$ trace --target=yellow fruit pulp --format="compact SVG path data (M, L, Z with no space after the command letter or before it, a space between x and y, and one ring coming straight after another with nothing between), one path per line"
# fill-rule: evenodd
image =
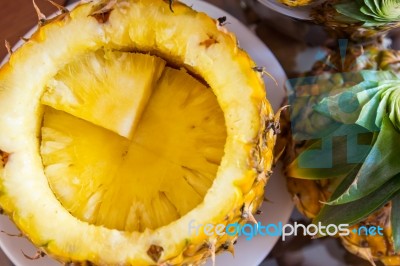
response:
M155 82L160 77L166 61L156 57L144 54L105 51L100 50L82 56L79 60L68 65L58 72L56 76L48 82L47 89L42 98L42 103L51 106L56 109L65 111L73 115L92 122L126 137L131 137L150 95Z
M99 91L114 91L116 86L95 77L88 82L82 83L75 71L68 75L69 71L84 65L80 60L72 63L60 72L64 83L68 84L68 90L74 95L80 94L82 107L70 109L69 98L61 98L63 93L44 93L43 102L63 112L47 107L45 113L42 134L41 152L47 178L52 189L64 207L76 217L84 221L109 228L127 231L143 231L147 228L154 229L167 224L184 215L200 203L211 186L221 160L226 136L226 132L223 114L211 90L184 71L166 67L159 80L155 80L154 87L141 85L150 80L148 75L134 75L130 78L129 74L147 62L153 56L125 53L118 53L119 57L129 58L124 69L120 69L121 73L114 72L114 66L102 57L84 57L85 65L90 65L102 70L110 80L117 80L120 73L124 80L116 83L123 90L122 84L129 84L128 95L149 95L148 100L136 101L124 101L126 97L122 94L98 95ZM143 111L142 116L135 115L136 126L130 140L102 127L103 124L111 125L119 124L115 112L110 115L106 113L97 125L94 116L99 115L97 102L113 96L117 108L121 106L122 110ZM152 66L157 70L146 70L145 73L158 72L159 65ZM65 101L58 101L59 97Z

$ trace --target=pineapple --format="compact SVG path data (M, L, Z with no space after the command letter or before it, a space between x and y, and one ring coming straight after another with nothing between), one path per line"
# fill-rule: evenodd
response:
M342 62L340 54L332 52L329 56L330 63L318 62L307 76L318 75L317 84L310 85L309 89L319 93L315 94L302 102L298 101L294 106L290 116L287 112L281 119L282 132L287 135L279 137L275 152L282 155L288 188L299 211L316 223L321 222L325 224L336 223L346 223L351 224L349 236L339 236L347 250L369 261L374 265L374 261L379 260L386 265L400 265L400 255L398 244L399 225L396 221L396 206L398 182L396 176L387 187L376 185L377 192L368 195L360 200L340 205L330 205L349 185L346 181L352 172L360 175L360 180L364 177L372 183L372 179L367 172L359 172L362 163L355 163L349 164L345 160L349 158L349 153L345 156L348 147L345 139L337 137L334 143L333 167L325 169L308 169L300 166L301 154L314 149L320 149L323 142L305 138L334 125L336 117L323 116L318 112L310 110L323 101L331 98L326 96L345 93L356 84L362 84L361 74L363 69L379 70L390 70L397 74L399 69L398 61L400 54L396 51L388 49L381 45L372 44L361 49L356 46L350 46L347 52L346 60ZM383 235L359 235L353 232L362 226L380 226L383 230ZM362 132L358 136L357 144L367 144L374 143L374 133ZM383 140L389 148L397 141L395 137L390 136L382 129ZM352 197L358 193L357 189L349 191L347 195ZM328 153L323 156L321 152L317 163L323 162ZM298 93L307 91L307 87L296 87ZM353 117L342 114L341 119L353 119ZM384 176L383 172L373 175L374 178ZM375 195L387 197L379 200L374 199ZM385 157L382 164L391 165ZM301 121L296 123L291 126L291 121ZM360 145L357 151L363 150ZM384 154L391 154L387 150ZM389 80L389 75L384 77ZM299 135L304 136L296 139ZM373 165L374 161L368 164Z
M355 41L364 41L374 37L382 36L388 31L400 26L399 1L379 1L361 0L357 1L349 0L327 0L313 8L311 12L311 15L315 23L323 25L329 31L340 38L349 38Z
M270 175L279 113L274 115L266 96L261 74L246 53L238 47L236 38L215 20L176 1L170 3L160 0L98 0L82 3L71 11L66 11L50 21L41 19L38 31L20 48L12 54L8 62L0 70L0 206L12 219L24 235L37 246L41 254L47 254L65 263L108 265L197 265L225 249L232 252L237 236L215 234L210 236L201 230L188 230L192 221L199 225L241 223L254 220L253 215L262 204L264 188Z

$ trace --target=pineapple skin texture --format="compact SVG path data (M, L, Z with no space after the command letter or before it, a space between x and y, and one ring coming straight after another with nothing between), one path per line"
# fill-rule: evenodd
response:
M217 21L178 2L173 4L174 14L170 11L168 3L161 0L134 0L128 1L118 1L110 10L104 9L108 2L98 1L80 5L69 13L60 15L40 28L25 45L13 53L9 61L0 71L0 153L2 162L0 166L0 205L24 234L39 248L51 256L63 262L85 263L103 265L198 265L214 254L224 250L232 251L235 237L221 236L209 237L203 234L195 235L187 230L189 222L194 219L198 223L244 223L257 211L263 199L264 189L270 174L276 133L269 125L277 121L266 98L265 90L260 73L253 72L254 62L237 45L236 38L218 25ZM127 233L88 224L77 219L64 209L48 186L39 153L40 131L43 108L39 103L46 82L50 79L66 64L85 52L102 48L122 50L130 50L153 53L189 70L200 76L211 86L224 113L227 130L225 153L215 181L201 204L177 221L153 231Z
M371 214L362 221L350 227L350 231L366 225L379 226L383 228L383 236L378 235L372 236L359 235L352 233L347 236L339 236L344 247L350 252L364 259L370 261L373 266L375 261L380 261L385 265L390 265L395 266L400 265L400 255L395 253L393 244L392 231L390 220L391 203L389 202L385 206ZM296 178L292 177L286 172L288 190L292 197L297 209L307 218L314 219L318 214L323 206L323 202L327 202L339 183L333 179L315 180ZM365 69L377 69L399 71L397 61L400 56L398 51L385 49L375 44L364 47L367 60L356 61L361 58L358 49L349 48L344 64L340 70L344 72L355 72ZM280 125L283 133L278 137L275 148L276 160L279 154L282 155L279 159L283 162L284 168L290 164L306 147L307 143L294 140L291 135L291 128L289 111L281 115ZM334 71L330 70L323 64L316 63L311 72L306 74L311 76ZM330 55L332 64L336 66L341 66L341 57L339 53L332 52Z

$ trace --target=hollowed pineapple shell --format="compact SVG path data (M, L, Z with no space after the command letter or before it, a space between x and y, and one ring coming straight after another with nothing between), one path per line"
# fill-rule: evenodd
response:
M168 2L160 0L130 0L126 1L95 1L81 4L71 11L63 14L48 22L42 22L37 32L20 48L12 54L8 62L0 69L0 184L0 206L12 219L18 227L38 248L63 262L87 262L103 265L165 265L198 264L220 250L231 250L236 236L196 234L196 230L188 231L190 220L198 224L246 222L259 207L263 199L263 189L268 180L272 162L272 151L275 141L275 119L266 96L261 74L254 71L255 63L238 47L236 38L215 20L178 2L174 2L172 13ZM80 119L45 107L42 102L54 107L60 104L48 98L50 84L70 64L89 54L97 51L147 54L164 59L168 66L186 72L211 89L223 115L225 136L222 156L214 178L199 202L174 220L169 220L150 228L107 226L97 224L85 216L66 208L67 203L61 200L59 192L53 190L57 184L45 171L45 167L53 163L48 156L54 152L54 146L48 149L49 141L53 141L51 128L60 120L60 124ZM82 130L95 127L84 123L95 123L96 129L106 132L100 142L116 137L123 139L121 143L132 141L132 132L124 127L120 130L103 119L86 120L87 115L82 115L79 123L71 122L71 131L66 127L58 128L58 132L70 132L70 137L79 132L72 127L80 123ZM135 110L141 113L147 100L151 101L146 93L139 93L140 103ZM141 126L140 118L133 118L132 131ZM158 149L163 150L163 142L155 141ZM192 195L181 190L189 202ZM168 184L173 187L176 181L172 180ZM163 129L159 127L159 135L164 134ZM158 213L155 206L152 217ZM110 141L107 147L114 147ZM79 108L86 108L83 103Z

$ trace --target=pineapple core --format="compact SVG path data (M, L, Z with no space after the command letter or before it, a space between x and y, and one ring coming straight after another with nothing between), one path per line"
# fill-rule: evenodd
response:
M63 206L73 215L83 221L113 229L128 231L143 231L147 228L154 229L172 222L188 212L202 202L216 175L224 150L226 131L224 118L215 96L211 90L184 71L166 67L163 60L154 56L122 52L95 52L67 65L50 81L42 98L42 103L46 105L42 129L41 155L50 187Z

